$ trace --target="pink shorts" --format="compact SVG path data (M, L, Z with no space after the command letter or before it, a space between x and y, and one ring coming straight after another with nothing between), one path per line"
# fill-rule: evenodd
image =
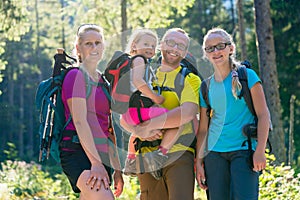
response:
M158 116L169 111L165 108L159 107L152 107L148 108L140 108L142 120L145 121ZM136 125L140 123L140 120L139 120L137 108L128 108L127 112L122 115L122 117L125 121L128 124L132 125Z

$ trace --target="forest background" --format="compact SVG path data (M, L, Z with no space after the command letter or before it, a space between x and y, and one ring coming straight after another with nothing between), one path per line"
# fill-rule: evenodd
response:
M209 76L212 72L212 68L208 62L202 59L201 47L203 35L212 27L222 27L232 34L237 44L237 60L247 59L252 63L255 70L262 79L265 92L273 123L274 130L270 137L273 145L273 151L278 163L284 163L297 167L299 162L300 148L300 111L299 106L300 80L300 28L300 1L296 0L140 0L101 0L97 1L81 0L1 0L0 5L0 140L0 161L3 162L12 158L29 162L38 160L39 148L39 137L38 132L39 114L34 104L35 92L39 82L49 77L52 73L53 57L59 47L64 48L68 54L72 53L74 37L78 26L83 23L93 23L101 25L104 29L107 43L107 47L104 57L104 61L100 63L99 69L103 70L113 51L123 49L127 39L132 29L143 27L155 29L161 37L165 30L172 27L180 27L186 30L192 39L192 44L190 50L197 58L199 70L203 72L205 77Z

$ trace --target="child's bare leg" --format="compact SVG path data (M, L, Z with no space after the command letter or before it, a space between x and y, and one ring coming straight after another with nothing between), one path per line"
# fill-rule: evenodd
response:
M135 158L135 153L136 153L134 145L134 141L136 138L135 136L131 135L129 139L128 146L128 153L127 157L130 159L131 157L131 159Z
M137 137L131 136L130 135L128 146L128 152L127 157L125 163L124 174L127 175L136 176L137 171L136 166L136 152L134 147L134 143L133 143L136 138Z

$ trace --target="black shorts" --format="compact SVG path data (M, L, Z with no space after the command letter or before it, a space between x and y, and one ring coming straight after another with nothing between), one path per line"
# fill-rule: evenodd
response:
M72 188L75 193L80 193L80 190L76 185L79 177L84 170L90 170L91 168L91 164L89 160L80 143L73 143L69 141L62 141L60 145L61 146L68 147L69 151L60 150L60 152L61 166L70 183ZM111 183L112 181L112 176L113 170L111 167L106 165L107 162L103 162L105 163L105 168L109 176L110 180ZM102 153L104 154L100 154L101 160L107 160L108 158L108 154L106 153Z

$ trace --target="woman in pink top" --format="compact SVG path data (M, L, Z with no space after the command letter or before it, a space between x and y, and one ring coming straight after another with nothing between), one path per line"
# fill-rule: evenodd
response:
M119 163L111 160L109 156L109 119L110 114L109 101L105 94L104 88L95 84L91 84L91 88L87 96L87 80L90 83L104 83L101 74L97 69L97 65L102 58L104 47L104 37L102 28L93 24L83 24L78 30L75 42L75 51L78 58L78 63L79 69L73 69L69 71L65 77L62 88L62 98L65 108L65 113L67 120L71 114L71 121L67 126L63 134L63 138L60 145L61 155L61 165L70 182L74 192L80 193L80 199L91 199L95 200L99 199L114 199L114 196L118 197L122 192L124 183L119 166L113 166L110 164ZM114 194L110 187L113 178L115 191ZM114 167L114 173L112 179L112 167Z

